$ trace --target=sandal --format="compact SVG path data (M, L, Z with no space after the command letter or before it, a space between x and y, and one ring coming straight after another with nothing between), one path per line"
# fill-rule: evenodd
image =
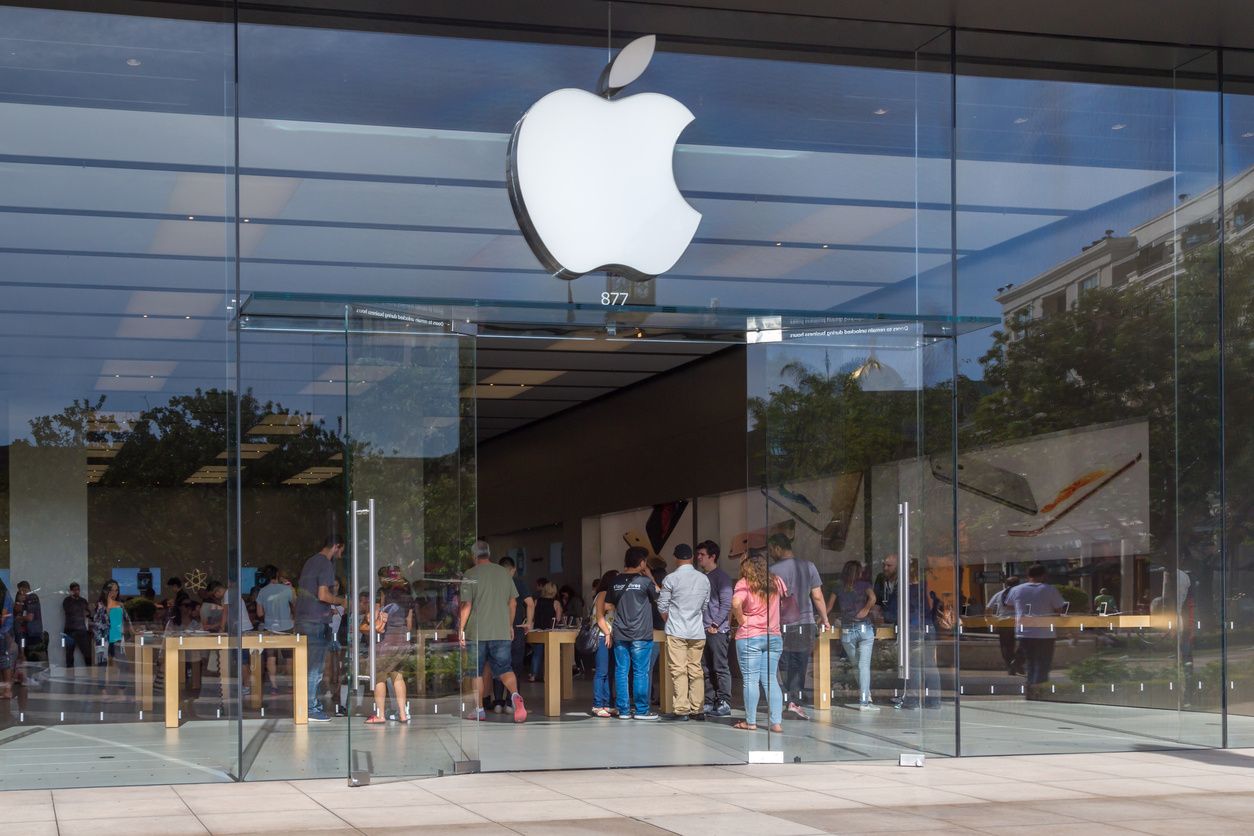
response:
M593 708L591 712L594 716L602 718L608 718L613 717L608 709L601 707Z
M385 725L387 720L377 714L372 714L365 720L365 724L370 725Z
M742 720L735 723L732 727L739 730L757 730L757 726L749 724Z

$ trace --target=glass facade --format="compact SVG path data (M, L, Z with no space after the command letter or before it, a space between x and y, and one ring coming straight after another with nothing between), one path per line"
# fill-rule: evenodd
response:
M274 6L157 4L110 12L0 5L0 284L0 583L0 788L342 777L352 781L471 771L1245 746L1254 737L1245 433L1250 255L1245 233L1254 220L1254 58L1246 52L645 4L463 9L446 18ZM678 190L702 220L673 269L640 283L603 268L570 281L552 276L527 245L506 184L510 134L531 105L559 88L592 90L613 49L656 32L658 53L627 92L666 95L692 111L671 161ZM689 577L676 545L694 548L714 602L691 639L676 608L633 641L632 605L618 588L637 548L668 603ZM515 582L471 567L478 539L511 564ZM669 718L624 736L613 711ZM512 586L514 624L489 607ZM606 645L597 616L617 625Z

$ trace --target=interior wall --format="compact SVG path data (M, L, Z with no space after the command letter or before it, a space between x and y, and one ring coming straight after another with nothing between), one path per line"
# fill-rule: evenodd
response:
M572 585L592 582L583 568L600 566L600 544L583 544L583 517L744 488L746 471L746 355L741 347L730 348L484 443L478 453L479 530L489 538L553 523L562 525L566 552L564 572L550 576Z

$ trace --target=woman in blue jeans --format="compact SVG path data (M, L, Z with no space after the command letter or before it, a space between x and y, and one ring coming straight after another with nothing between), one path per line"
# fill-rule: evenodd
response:
M741 577L734 586L732 602L732 618L736 626L736 650L744 686L745 720L734 723L734 729L757 730L757 707L761 690L766 693L768 722L771 732L782 732L783 694L778 679L778 671L783 645L779 613L779 598L788 592L780 577L769 574L765 557L748 557L741 563Z
M602 640L598 643L595 655L595 669L593 681L593 705L590 713L598 717L609 718L619 713L614 707L611 693L612 641L611 637L613 612L606 612L606 617L597 621L602 634ZM601 605L611 582L618 574L617 570L610 570L604 574L597 584L592 609L593 617L601 610Z
M863 566L860 562L851 560L844 565L837 590L828 600L828 612L838 608L841 631L841 642L847 657L858 673L859 696L858 709L865 711L875 711L879 708L872 703L870 686L872 653L875 639L875 627L870 615L877 601L872 585L863 578Z

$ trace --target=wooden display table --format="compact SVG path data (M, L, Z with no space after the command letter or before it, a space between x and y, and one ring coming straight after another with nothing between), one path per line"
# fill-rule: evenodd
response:
M561 699L573 697L573 675L575 643L579 630L569 629L533 630L527 634L526 642L544 646L544 672L545 716L556 717L561 715ZM668 657L664 631L654 630L654 641L658 646L659 652L656 670L662 712L673 711L673 689L668 670Z
M1179 616L1163 615L1069 615L1026 616L1021 620L1025 626L1049 626L1056 630L1067 629L1092 630L1148 629L1173 630ZM1016 623L1015 616L963 616L961 623L963 630L982 629L994 630L1004 627L1014 627Z
M832 643L839 644L841 639L841 629L838 622L828 627L820 627L814 652L813 665L813 675L815 702L816 709L823 710L831 708L832 679ZM876 627L876 641L895 641L897 637L895 625L887 624Z
M153 636L137 636L135 675L138 700L142 710L152 710L154 681L155 655L158 649L164 652L165 690L165 727L177 728L181 722L182 654L190 652L217 652L219 656L219 674L224 682L229 675L231 651L240 647L252 654L258 654L263 650L293 649L293 719L295 724L306 725L308 716L307 655L308 644L305 636L298 634L246 633L238 640L224 634ZM250 707L259 709L262 699L262 661L257 657L250 664Z

